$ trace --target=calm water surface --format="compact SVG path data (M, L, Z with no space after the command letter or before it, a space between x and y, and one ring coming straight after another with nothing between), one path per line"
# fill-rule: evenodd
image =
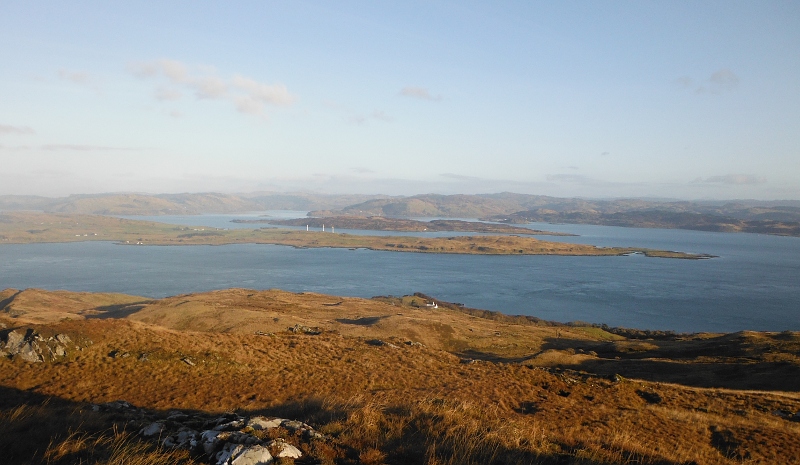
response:
M529 224L530 228L575 233L579 237L559 237L554 240L609 246L633 246L714 254L720 257L712 260L675 260L640 257L486 256L422 254L339 249L300 249L269 245L188 246L120 246L105 242L11 245L0 245L0 288L37 288L111 292L157 297L235 287L262 289L274 288L364 297L421 292L470 306L561 321L585 321L620 326L681 331L800 330L800 239L761 235L577 225ZM255 226L230 223L230 218L257 218L255 214L146 218L169 223L227 228ZM286 217L300 217L306 212L281 213ZM382 232L353 231L358 233L389 234Z

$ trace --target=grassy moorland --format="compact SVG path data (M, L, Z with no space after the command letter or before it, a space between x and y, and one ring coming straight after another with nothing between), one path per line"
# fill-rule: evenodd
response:
M96 215L74 215L20 212L0 214L0 243L33 243L89 241L114 241L126 245L218 245L244 243L274 244L301 247L365 248L373 250L428 253L472 254L493 255L543 255L612 256L640 253L653 257L695 259L709 258L708 255L625 247L604 248L586 245L544 241L529 237L509 236L464 236L441 238L398 236L369 236L277 229L247 229L225 230L213 228L178 226L154 222L130 220Z
M35 363L0 357L0 448L11 463L85 464L208 463L198 452L169 449L137 434L146 415L175 415L174 410L211 416L226 411L293 418L306 422L325 436L308 443L288 433L285 440L297 444L306 455L295 463L386 464L689 464L794 463L800 453L800 382L800 333L675 334L552 323L528 317L514 317L442 303L424 295L363 299L314 294L234 289L154 300L122 295L8 290L0 292L0 335L33 331L43 340L57 334L68 335L72 342L63 358ZM112 402L121 398L139 407L136 417L90 407L90 403Z

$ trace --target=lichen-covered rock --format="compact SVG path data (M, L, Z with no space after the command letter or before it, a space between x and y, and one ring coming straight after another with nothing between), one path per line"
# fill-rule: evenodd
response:
M19 359L30 362L41 362L42 358L40 354L38 343L35 337L36 335L33 330L29 330L24 334L13 330L5 334L4 338L4 343L0 344L4 349L5 354L15 359Z
M71 343L71 339L67 336L63 334L45 339L39 334L32 329L27 329L24 334L15 330L0 334L0 355L33 363L47 361L53 361L67 356L67 345Z
M13 355L15 350L19 348L23 343L26 337L16 331L10 331L6 336L5 345L6 349Z
M15 359L18 358L27 362L35 363L43 361L41 355L37 352L36 348L39 348L31 342L26 342L19 347L16 354L13 354Z
M260 439L250 434L244 432L238 431L230 431L228 432L221 432L217 437L218 440L229 443L250 445L260 442Z
M145 437L150 437L154 436L159 435L165 430L165 425L161 422L154 422L149 425L145 427L140 430L140 434Z
M302 457L302 452L296 447L292 445L287 443L281 439L275 439L277 440L270 441L267 445L268 448L273 451L275 457L282 458L291 458L296 459Z
M217 425L212 429L219 431L231 431L240 429L245 426L245 421L242 419L237 419L228 422Z
M200 437L201 445L204 451L207 455L211 456L217 448L221 441L218 437L221 433L220 431L208 430L202 432Z
M208 463L223 465L251 465L275 463L278 459L290 461L296 459L301 459L316 463L316 458L305 456L300 448L309 445L312 440L335 441L316 431L309 425L301 421L260 416L246 417L232 412L213 416L202 413L186 413L175 410L163 413L138 408L124 401L116 401L92 406L93 411L113 412L128 419L128 423L138 425L140 435L152 442L158 441L162 447L187 450L194 454L204 454ZM265 435L266 430L274 430Z
M310 426L302 422L294 420L283 420L280 425L288 430L293 432L298 430L311 429Z
M164 439L163 444L166 447L174 448L193 449L199 444L198 438L200 434L196 431L186 427L181 427L177 432L168 436Z
M216 455L217 465L267 465L273 462L274 460L268 449L260 445L254 445L230 444L224 445L223 450Z
M298 333L312 335L318 335L322 333L322 330L318 327L310 327L297 324L291 327L288 327L288 331L294 333Z
M279 427L284 420L279 418L274 419L270 420L265 417L261 416L257 416L249 419L246 426L251 428L256 431L261 430L266 430L274 428Z

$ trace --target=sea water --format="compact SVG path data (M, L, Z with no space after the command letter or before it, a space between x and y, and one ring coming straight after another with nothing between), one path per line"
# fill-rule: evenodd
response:
M577 320L619 326L687 332L705 331L724 332L743 330L800 330L800 238L762 235L580 225L529 224L529 228L574 233L574 237L539 237L545 239L608 246L630 246L713 254L719 257L708 260L661 259L641 256L601 257L451 255L339 249L298 249L284 246L251 244L216 246L123 246L108 242L0 245L0 288L35 288L124 293L153 298L233 287L260 289L276 288L298 292L315 292L349 296L401 295L418 292L474 307L565 322ZM204 215L193 217L157 217L147 218L170 223L216 227L261 227L230 223L231 218L253 219L243 215ZM381 235L391 233L371 231L350 231Z

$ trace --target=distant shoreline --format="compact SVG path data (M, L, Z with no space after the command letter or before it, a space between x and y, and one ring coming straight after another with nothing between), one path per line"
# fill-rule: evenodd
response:
M217 245L250 243L283 245L307 248L361 248L379 251L483 255L553 255L576 256L618 256L640 253L649 257L691 259L709 259L711 255L628 247L599 247L588 245L554 242L513 235L494 236L490 235L443 237L373 236L265 228L224 230L216 228L190 227L94 215L45 214L31 213L7 213L0 216L0 243L54 243L88 241L113 241L123 245Z
M370 217L348 216L336 216L334 217L314 217L291 219L286 220L265 218L255 219L237 219L231 220L232 223L245 224L268 224L286 226L308 226L316 228L329 227L337 227L343 229L383 231L404 232L466 232L489 233L533 235L566 236L578 236L574 234L531 229L507 224L488 223L480 221L446 220L442 219L427 221L376 216Z

